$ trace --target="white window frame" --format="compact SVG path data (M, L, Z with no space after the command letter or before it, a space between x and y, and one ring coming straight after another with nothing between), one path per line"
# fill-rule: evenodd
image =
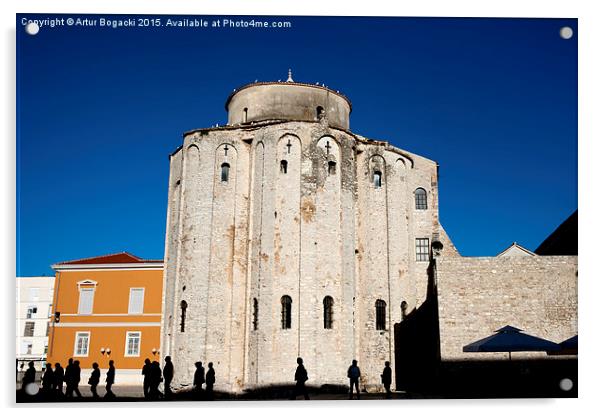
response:
M137 315L142 315L144 312L145 291L145 287L133 287L131 288L130 288L128 304L128 314ZM142 290L142 301L141 310L138 312L133 312L132 309L132 291L134 290Z
M420 237L415 239L415 257L417 262L427 262L431 259L429 257L430 255L430 239L426 237ZM419 248L426 248L426 252L419 252ZM420 242L425 242L426 240L426 246L420 244ZM421 258L425 256L427 257L425 258ZM421 257L419 260L419 256Z
M78 304L78 315L91 315L93 314L94 306L94 302L96 287L96 285L92 286L93 285L86 285L78 284L79 295ZM81 312L81 307L82 293L84 290L87 291L91 291L92 293L92 298L90 308L90 312L86 313Z
M75 338L73 354L74 357L88 357L90 348L91 339L91 335L90 331L79 331L75 332ZM86 350L85 354L78 354L77 345L78 347L78 340L80 335L87 335L88 342L87 343Z
M127 331L126 334L125 340L124 357L140 357L141 346L142 340L142 332L140 331ZM131 334L138 334L138 349L137 354L130 354L128 351L128 346Z

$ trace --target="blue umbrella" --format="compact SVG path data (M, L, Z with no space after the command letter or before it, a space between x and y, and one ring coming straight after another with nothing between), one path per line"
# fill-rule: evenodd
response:
M509 352L509 360L511 360L511 351L556 351L560 350L560 346L553 342L547 340L523 333L522 330L511 326L506 326L497 330L495 334L474 342L463 347L463 352Z
M549 351L547 355L577 355L578 351L578 336L576 335L564 341L559 344L561 350L557 351Z

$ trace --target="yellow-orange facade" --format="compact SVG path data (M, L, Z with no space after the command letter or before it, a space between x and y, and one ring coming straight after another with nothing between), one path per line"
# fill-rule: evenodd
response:
M47 361L51 363L59 362L65 367L69 358L78 359L82 369L90 368L93 362L97 362L101 368L107 368L109 360L114 360L116 367L121 370L134 369L139 371L146 357L160 362L160 332L162 305L163 263L156 260L144 260L127 253L110 255L61 263L52 266L56 273L52 320L49 329L48 352Z

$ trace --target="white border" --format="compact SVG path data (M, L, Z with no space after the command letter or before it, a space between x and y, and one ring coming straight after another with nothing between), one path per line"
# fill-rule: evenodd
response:
M602 119L599 115L602 92L602 62L601 55L602 23L597 2L586 0L559 1L490 0L423 0L419 2L390 2L382 0L363 2L308 0L302 2L223 0L219 2L179 0L163 1L121 0L117 2L98 0L77 3L67 0L22 0L1 3L4 34L2 76L5 96L2 102L2 119L0 123L6 130L3 153L3 188L8 200L15 198L15 111L14 107L15 87L15 12L191 14L268 14L309 15L454 16L523 17L579 17L579 212L581 227L579 236L580 270L579 293L580 333L579 400L468 400L414 401L399 403L364 403L327 402L309 404L280 402L213 403L220 412L238 414L243 411L253 414L282 414L283 408L291 415L307 414L307 405L330 412L343 410L350 415L363 414L376 406L379 411L396 412L417 412L421 414L478 415L506 415L510 412L541 412L547 415L592 414L599 403L599 380L600 370L599 347L602 343L602 334L597 325L599 298L602 288L598 273L597 254L602 207L598 181L602 174L599 158L602 153ZM7 275L15 275L15 204L7 203L1 205L4 234L4 249L0 251L2 264L8 265ZM199 403L169 403L103 404L85 406L89 415L105 415L108 407L145 407L148 413L164 414L167 407L194 408L198 411ZM5 279L4 304L6 317L13 314L12 291L13 279ZM7 376L0 391L5 405L14 403L13 382ZM14 359L14 346L11 331L3 331L6 361ZM82 410L74 406L60 409L62 414L81 414ZM6 414L22 414L31 410L13 406Z

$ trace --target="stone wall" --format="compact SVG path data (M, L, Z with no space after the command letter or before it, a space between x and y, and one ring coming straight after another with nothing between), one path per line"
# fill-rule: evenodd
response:
M507 325L519 328L529 334L556 342L561 342L577 334L577 256L483 257L460 257L452 258L443 256L436 259L436 278L440 333L441 361L464 360L508 359L508 353L462 353L463 346L493 334L495 330ZM513 358L546 357L546 352L519 352L511 354Z

